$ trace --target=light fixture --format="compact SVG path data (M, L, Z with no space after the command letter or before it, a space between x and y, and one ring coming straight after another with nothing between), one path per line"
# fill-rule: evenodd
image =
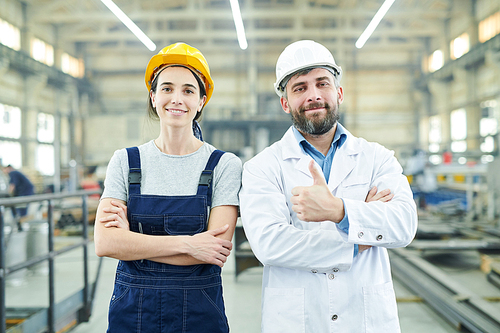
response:
M377 12L374 16L369 24L364 31L360 36L356 42L355 45L358 49L362 48L371 35L374 31L378 25L389 9L395 1L396 0L385 0L385 1Z
M150 51L156 51L156 46L144 33L112 0L101 0L103 4L105 4L122 23L142 42Z
M240 48L244 51L248 46L248 44L246 39L244 27L242 19L239 5L238 0L230 0L231 9L232 9L233 18L235 25L238 40Z

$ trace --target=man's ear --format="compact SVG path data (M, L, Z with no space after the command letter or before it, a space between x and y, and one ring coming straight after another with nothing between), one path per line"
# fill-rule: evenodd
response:
M338 103L341 104L343 102L344 98L343 90L342 86L339 86L338 90L337 88L338 98Z
M280 100L281 105L283 110L285 111L283 112L290 113L290 110L287 99L285 97L281 97Z

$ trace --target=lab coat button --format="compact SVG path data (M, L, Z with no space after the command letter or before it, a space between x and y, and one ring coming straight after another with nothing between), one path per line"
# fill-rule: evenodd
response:
M312 273L316 273L319 272L315 269L311 270Z
M382 235L378 235L376 239L378 240L382 240L383 236Z
M334 274L329 274L328 277L331 281L332 280L335 278Z
M334 314L331 319L333 320L331 321L336 321L338 319L338 315Z
M359 232L358 234L358 238L361 238L365 235L364 234L363 232Z
M338 268L334 268L332 271L335 273L339 272L339 269Z

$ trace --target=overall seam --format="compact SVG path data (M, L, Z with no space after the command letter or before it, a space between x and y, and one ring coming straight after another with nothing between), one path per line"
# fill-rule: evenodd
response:
M185 333L187 329L187 307L188 295L187 290L184 290L184 296L183 313L183 333Z
M139 301L138 316L137 321L138 319L138 331L137 331L138 333L142 332L142 320L141 322L142 314L143 294L143 289L140 289L139 294Z

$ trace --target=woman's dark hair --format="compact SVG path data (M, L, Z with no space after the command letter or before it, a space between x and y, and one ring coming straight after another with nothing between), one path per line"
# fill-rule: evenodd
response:
M206 95L206 91L205 86L202 80L191 68L181 65L171 65L159 70L151 84L151 92L156 93L157 86L159 74L167 67L181 67L189 69L197 81L199 87L200 95L200 99ZM147 111L148 115L151 119L158 120L159 118L156 110L153 106L150 94L148 94ZM197 114L193 120L197 120L201 118L204 105Z

